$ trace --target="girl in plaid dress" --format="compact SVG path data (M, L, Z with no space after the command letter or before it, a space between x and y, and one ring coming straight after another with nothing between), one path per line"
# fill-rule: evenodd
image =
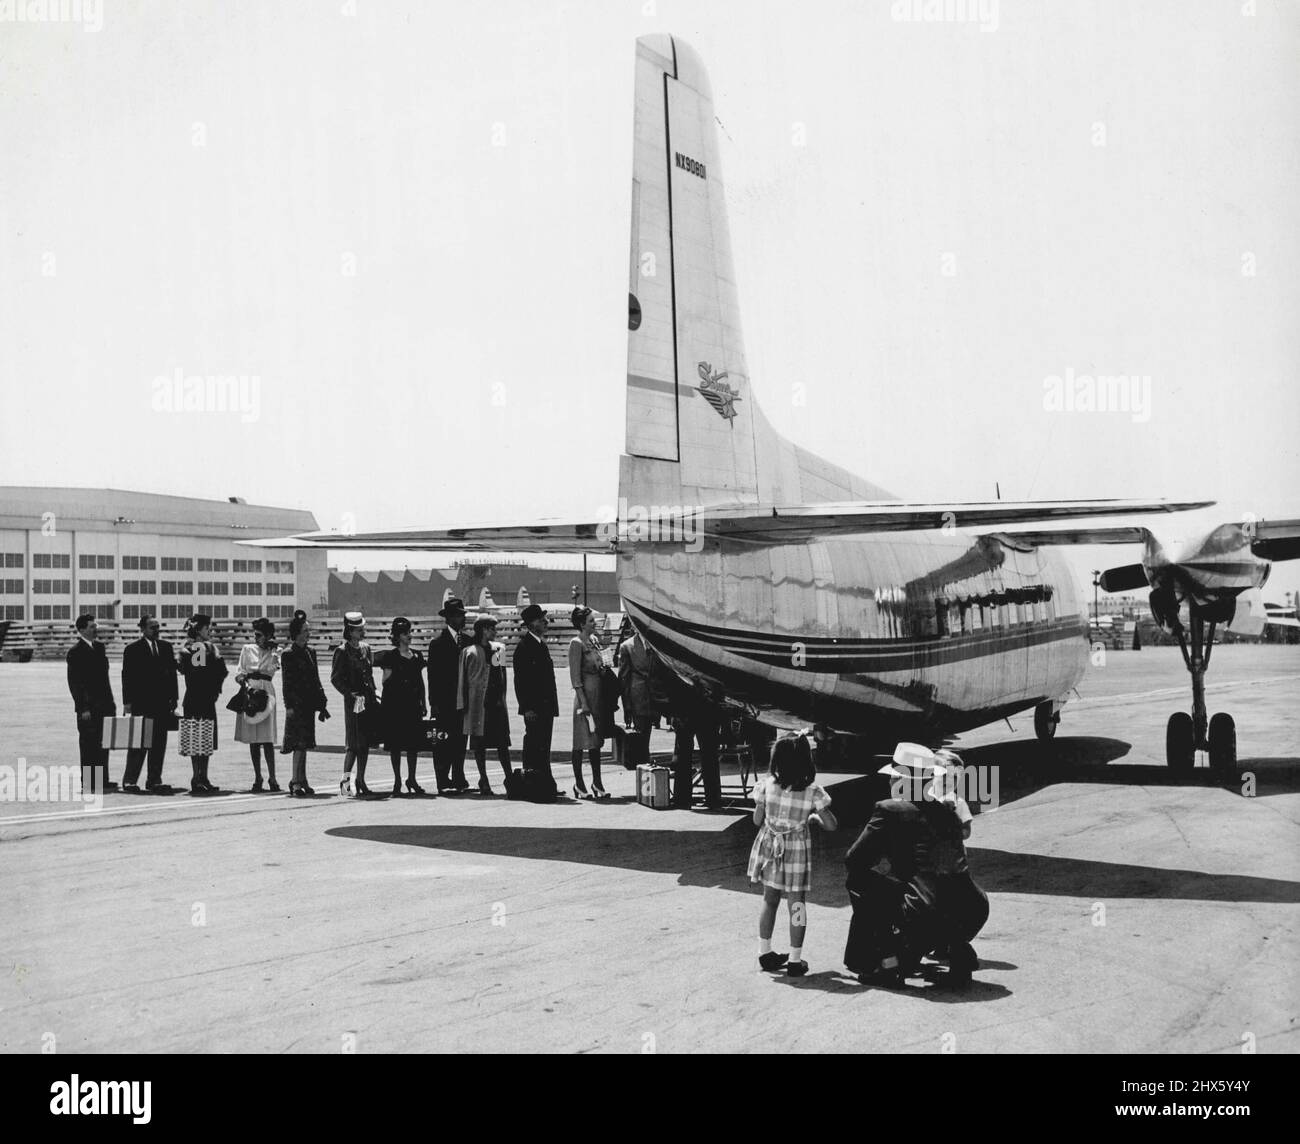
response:
M788 976L805 976L809 968L801 956L806 927L806 893L811 887L811 851L808 825L814 821L830 832L838 827L830 808L831 798L815 781L816 773L808 738L800 736L780 739L774 746L769 774L755 786L753 820L760 828L752 848L747 872L752 882L765 886L759 924L761 968L775 972L785 965ZM771 945L778 908L783 893L787 899L790 921L790 955L773 953Z

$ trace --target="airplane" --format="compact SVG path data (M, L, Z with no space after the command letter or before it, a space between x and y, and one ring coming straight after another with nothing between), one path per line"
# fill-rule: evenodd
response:
M1195 765L1195 750L1208 750L1211 765L1228 777L1236 772L1235 726L1225 712L1207 720L1203 683L1215 626L1235 619L1242 594L1261 588L1273 560L1300 557L1300 521L1228 523L1174 546L1156 540L1155 522L1214 501L1096 500L911 503L784 438L763 414L746 363L711 87L701 57L679 37L657 33L636 43L625 450L620 459L618 507L611 518L344 535L326 532L251 543L256 546L613 554L626 614L661 660L723 713L742 713L770 727L804 729L819 724L888 749L899 740L932 743L1030 709L1039 739L1054 737L1065 701L1085 673L1089 653L1087 607L1059 545L1132 542L1144 545L1142 563L1109 569L1102 582L1110 592L1149 586L1154 616L1178 637L1192 680L1193 710L1170 716L1166 762L1180 772Z

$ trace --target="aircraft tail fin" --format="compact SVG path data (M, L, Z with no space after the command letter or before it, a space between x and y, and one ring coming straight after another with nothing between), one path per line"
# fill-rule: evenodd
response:
M712 96L708 77L698 55L679 38L655 34L637 40L629 307L626 447L620 470L620 496L632 504L669 503L760 509L772 504L892 499L890 493L786 441L771 427L753 394L746 363Z

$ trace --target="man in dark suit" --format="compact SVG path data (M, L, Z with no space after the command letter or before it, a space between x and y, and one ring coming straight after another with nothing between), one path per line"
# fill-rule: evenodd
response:
M514 688L520 712L526 721L522 752L524 769L537 771L552 779L550 756L554 720L559 712L554 665L545 638L548 622L544 611L539 605L531 604L521 612L521 618L527 630L519 639L513 654Z
M134 748L127 751L122 790L139 794L138 778L147 753L148 761L145 791L158 794L170 793L172 789L161 781L167 742L167 735L178 704L177 664L171 643L159 639L160 624L156 617L146 614L139 619L141 638L125 647L122 666L122 693L124 714L145 717L152 721L151 743L147 748Z
M445 628L429 643L427 657L429 703L439 736L435 741L433 751L438 794L459 794L470 789L464 773L464 763L467 741L463 728L463 716L456 705L461 650L473 642L463 631L466 620L465 606L460 598L450 596L437 614L445 619Z
M117 784L108 780L109 751L102 746L103 718L116 716L117 711L109 677L108 659L105 645L97 640L97 625L93 616L85 613L76 619L78 639L66 656L68 685L76 712L83 785L90 789L106 791L118 790Z
M894 785L894 797L877 803L869 823L845 856L853 914L844 959L849 971L897 987L924 955L937 950L948 954L950 981L965 985L979 964L970 942L988 920L988 897L972 880L962 838L969 833L953 803L944 800L940 788L945 772L928 749L917 744L899 744L892 763L880 771L900 781Z

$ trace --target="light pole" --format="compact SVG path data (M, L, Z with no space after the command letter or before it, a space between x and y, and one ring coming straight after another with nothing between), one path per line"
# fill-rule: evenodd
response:
M1099 591L1101 571L1094 568L1093 573L1094 599L1093 632L1095 638L1099 630Z

